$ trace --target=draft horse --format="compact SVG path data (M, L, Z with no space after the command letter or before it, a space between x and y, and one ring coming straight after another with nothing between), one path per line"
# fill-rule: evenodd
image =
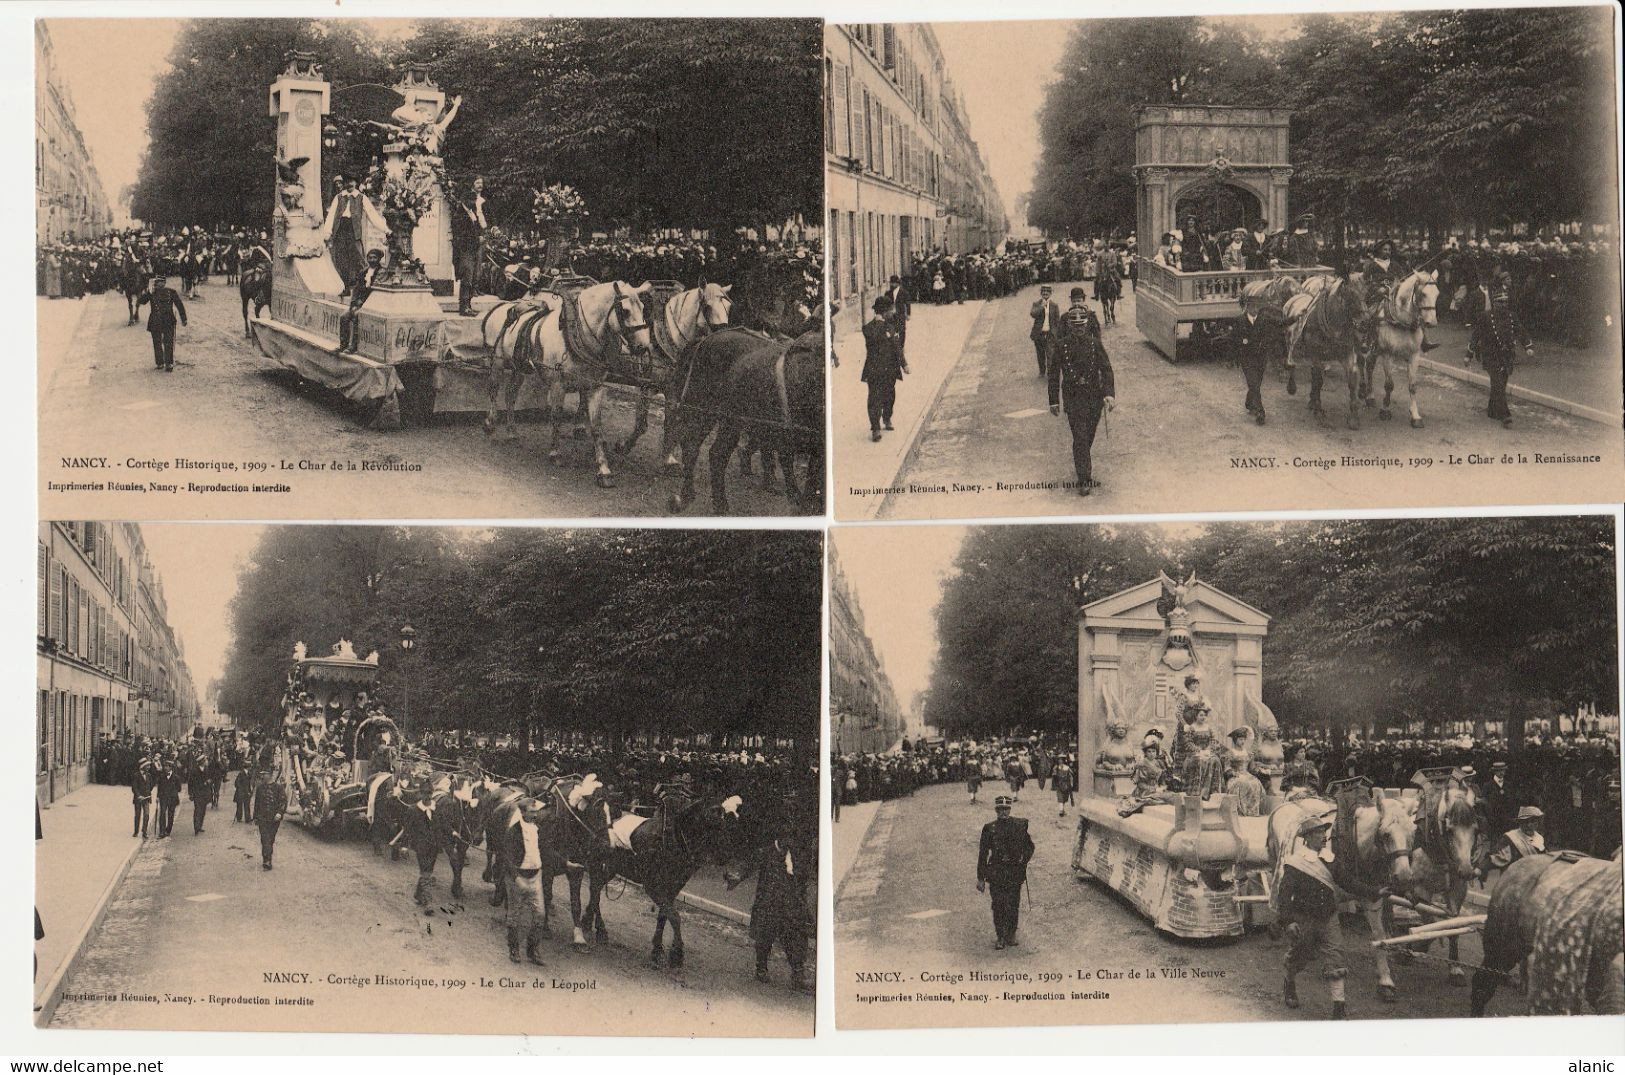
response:
M651 329L641 301L650 284L633 287L619 280L585 287L572 300L552 291L493 306L481 319L482 340L492 355L485 432L509 440L515 439L514 406L525 377L533 372L542 377L553 428L548 461L560 466L560 421L565 393L578 392L592 441L599 488L614 488L615 482L602 435L602 415L609 376L624 351L639 359L651 356Z
M270 266L263 262L243 271L238 282L238 287L245 334L245 338L252 338L252 332L250 327L249 308L252 303L254 317L257 318L266 307L270 305L272 279Z
M1437 324L1436 308L1439 291L1436 272L1414 271L1396 284L1381 305L1377 318L1371 350L1363 357L1361 365L1363 395L1367 406L1372 406L1375 368L1380 364L1384 375L1384 398L1377 417L1385 421L1390 419L1394 386L1393 365L1402 361L1406 369L1410 408L1410 423L1413 428L1422 428L1424 424L1417 401L1418 370L1425 327Z
M1286 300L1283 311L1290 325L1288 352L1289 394L1295 393L1295 367L1298 357L1306 357L1311 365L1310 412L1322 420L1327 416L1320 398L1328 366L1342 365L1348 390L1347 426L1351 429L1360 429L1358 402L1361 390L1361 374L1357 347L1360 328L1366 316L1364 291L1358 275L1343 277L1322 274L1306 281L1301 292Z

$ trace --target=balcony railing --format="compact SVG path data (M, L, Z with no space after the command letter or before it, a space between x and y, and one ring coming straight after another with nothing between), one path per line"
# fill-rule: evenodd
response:
M1239 305L1243 290L1254 282L1286 275L1300 281L1315 275L1330 273L1332 269L1322 266L1252 270L1238 270L1183 272L1141 257L1138 266L1140 290L1149 290L1181 308L1196 307L1214 307L1216 314L1234 310Z

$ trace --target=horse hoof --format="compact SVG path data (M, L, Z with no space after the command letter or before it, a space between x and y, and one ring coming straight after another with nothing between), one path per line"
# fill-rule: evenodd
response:
M663 466L663 473L669 476L678 474L681 470L681 463L674 461L666 461Z
M1378 411L1378 416L1380 420L1385 421L1391 420L1392 414L1390 410L1386 408L1384 408Z
M1295 379L1289 379L1286 386L1286 391L1289 396L1295 396L1297 391L1297 385Z
M1382 1002L1388 1004L1397 1003L1397 992L1395 987L1391 985L1379 985L1379 997Z
M684 509L684 503L680 496L674 494L669 497L668 506L670 513L675 514L680 514Z
M1375 402L1373 398L1365 398L1364 403L1367 408L1371 408L1375 406Z
M612 451L618 455L626 455L631 449L630 443L623 441L618 441L612 447Z
M545 939L551 939L552 935L551 925L545 922L544 922L541 928L541 936Z
M1410 420L1411 427L1417 429L1424 428L1424 421L1418 417Z
M653 951L650 956L650 965L657 968L663 965L663 953L659 951Z
M493 435L496 428L494 423L488 420L483 423L483 431L486 436L489 437Z
M612 476L603 474L599 474L596 479L596 483L599 488L606 489L611 489L616 488L616 483Z
M1350 415L1347 422L1347 428L1351 430L1358 430L1362 427L1360 421L1357 415Z
M585 954L590 951L590 947L586 941L573 941L571 946L574 951Z
M454 900L460 900L464 898L464 893L462 887L459 885L454 885L450 890L450 894Z
M606 930L600 930L595 931L595 943L601 946L607 945L610 941Z
M573 431L572 436L574 440L580 441L588 439L588 434L586 430L578 427Z
M1449 984L1453 987L1465 987L1468 983L1464 973L1457 973L1454 969L1448 977Z

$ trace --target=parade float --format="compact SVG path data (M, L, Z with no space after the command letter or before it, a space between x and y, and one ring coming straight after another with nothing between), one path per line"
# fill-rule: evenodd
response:
M303 643L296 644L283 701L283 773L291 804L298 804L300 823L313 830L329 832L344 825L345 816L364 809L373 752L388 739L399 748L402 732L387 716L371 711L370 692L375 690L380 672L377 653L359 659L350 641L341 639L326 656L310 656Z
M380 158L359 190L334 192L334 207L343 199L356 210L358 230L338 235L322 209L323 149L332 141L333 91L313 53L292 52L269 93L269 113L276 121L276 194L272 218L270 304L251 318L249 328L262 354L301 379L340 394L362 408L376 428L423 422L435 413L484 410L490 373L483 365L460 364L447 356L448 323L457 323L449 212L441 148L461 99L450 102L422 65L409 65L392 90L401 103L386 118L361 120L384 134ZM340 353L340 325L350 308L336 253L352 272L360 252L336 251L336 243L371 244L381 239L387 257L366 302L357 311L357 347Z
M1332 271L1324 266L1189 272L1156 262L1142 252L1156 250L1162 235L1179 230L1189 217L1197 217L1209 234L1266 220L1272 233L1288 226L1288 187L1292 172L1289 154L1290 110L1223 106L1159 105L1137 108L1135 139L1136 223L1139 250L1135 296L1136 324L1143 337L1171 361L1180 358L1180 347L1211 323L1239 316L1243 291L1250 285L1284 275L1300 280Z
M1185 938L1238 936L1245 932L1251 905L1268 901L1256 894L1253 876L1268 868L1266 816L1239 817L1233 795L1165 792L1126 816L1122 812L1135 796L1135 773L1146 736L1159 731L1179 758L1201 742L1229 744L1231 731L1245 726L1251 767L1264 784L1265 801L1278 800L1284 767L1278 725L1260 696L1263 643L1271 617L1195 578L1179 584L1165 575L1085 606L1079 612L1078 762L1088 771L1077 793L1080 821L1072 868L1116 891L1160 930Z

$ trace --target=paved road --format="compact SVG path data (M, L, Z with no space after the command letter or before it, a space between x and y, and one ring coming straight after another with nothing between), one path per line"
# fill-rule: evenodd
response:
M772 985L754 982L752 952L743 928L692 911L684 917L687 967L680 972L652 968L645 962L655 918L634 889L604 907L611 943L584 955L571 950L567 926L542 945L547 967L513 966L507 957L500 915L484 901L488 890L471 864L465 901L451 901L443 862L429 915L412 905L415 863L373 858L363 844L322 842L290 822L282 826L273 872L260 869L256 828L211 811L203 836L191 834L189 804L183 801L173 838L148 841L132 864L91 944L68 981L52 1025L86 1028L289 1030L403 1032L798 1036L813 1033L814 999L789 992L783 958L774 959ZM211 998L263 998L270 1003L218 1003ZM271 982L278 973L309 977Z
M1240 373L1219 361L1169 363L1135 329L1132 293L1119 303L1119 322L1104 331L1116 373L1119 406L1097 441L1095 477L1105 485L1087 500L1075 496L1066 421L1048 414L1045 382L1036 374L1027 313L1037 289L1031 289L985 304L969 331L963 350L876 515L882 518L1021 516L1509 503L1610 502L1625 496L1625 442L1619 424L1599 423L1514 400L1515 425L1508 430L1484 416L1486 393L1475 384L1424 371L1418 393L1426 428L1412 430L1402 410L1386 423L1365 410L1360 431L1345 429L1336 393L1327 387L1332 423L1321 426L1307 413L1307 381L1293 398L1284 393L1284 375L1273 373L1264 388L1270 423L1259 428L1243 410L1244 387ZM838 448L836 455L838 497L852 495ZM1598 456L1596 463L1538 462L1536 456ZM1600 408L1617 404L1620 366L1616 352L1611 373L1614 390ZM1460 362L1446 327L1444 348L1429 356ZM931 307L920 307L915 322L944 315ZM841 518L869 517L838 504ZM1037 487L999 489L998 484Z
M128 518L551 518L662 516L673 483L661 473L659 412L631 456L616 463L618 489L598 490L589 441L567 442L565 467L548 465L549 425L525 423L513 444L484 437L477 417L393 432L371 431L337 395L295 384L244 339L235 289L211 283L200 301L188 303L190 326L179 331L175 373L156 373L145 327L127 326L123 297L109 294L80 300L40 300L40 477L46 515L86 517L83 495L48 492L45 482L98 480L178 485L178 491L107 493L102 512ZM789 500L760 490L756 481L734 477L728 490L737 515L790 514ZM266 464L266 471L150 470L126 466L128 459L177 459ZM187 483L216 483L287 484L288 493L187 493ZM634 417L630 399L620 397L607 409L605 436L616 441L630 433ZM689 515L710 511L708 467L700 460L697 503ZM111 470L64 468L62 457L107 457ZM362 462L421 466L421 470L360 470ZM357 471L332 472L332 462L357 465Z
M836 890L834 993L839 1028L1010 1023L1036 1025L1325 1019L1329 1013L1328 993L1312 972L1298 978L1304 1006L1294 1013L1280 1005L1282 945L1262 930L1233 942L1186 942L1159 935L1137 912L1100 884L1074 879L1070 865L1076 817L1058 818L1054 801L1031 786L1015 812L1028 817L1037 849L1024 898L1018 948L994 952L988 898L975 891L975 863L981 826L993 817L987 794L973 807L960 785L931 787L881 806L853 866ZM1344 923L1352 973L1348 993L1352 1018L1460 1017L1467 1015L1468 989L1448 986L1445 964L1424 961L1395 970L1402 1003L1380 1004L1364 925ZM968 975L970 971L1027 973L1030 983L927 981L927 973ZM950 1002L859 1003L858 995L946 993L957 997ZM1089 999L1013 1002L998 999L1005 991L1078 993ZM1504 988L1493 1001L1490 1014L1514 1014L1519 998ZM877 971L902 972L897 984L863 984L857 975ZM1461 959L1476 965L1480 954L1474 937L1460 948ZM991 995L986 1003L957 999L960 993ZM1062 975L1056 984L1038 980L1046 972Z

